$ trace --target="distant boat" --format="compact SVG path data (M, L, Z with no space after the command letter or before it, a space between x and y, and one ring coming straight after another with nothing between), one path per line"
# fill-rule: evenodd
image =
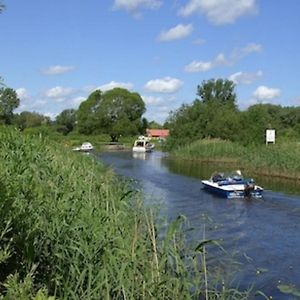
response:
M134 152L150 152L154 150L155 145L150 143L148 139L140 138L134 142L134 144L132 150Z
M88 152L93 150L94 148L92 144L88 142L84 142L81 146L73 148L73 151L79 151Z
M239 170L231 174L226 175L222 173L217 173L213 174L209 180L202 180L203 187L208 191L219 195L228 198L240 198L247 197L262 198L263 188L255 184L254 180L252 178L246 179L243 178Z

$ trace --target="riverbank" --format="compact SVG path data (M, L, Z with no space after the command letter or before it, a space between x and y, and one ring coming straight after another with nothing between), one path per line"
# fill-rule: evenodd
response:
M249 173L274 177L300 180L300 145L297 143L285 143L256 146L243 146L237 143L216 139L206 139L197 141L191 144L177 149L171 152L170 155L173 158L203 162L217 162L221 164L231 164L233 169L237 168L245 170Z
M0 296L5 295L10 299L34 299L34 294L44 295L37 299L47 299L47 294L59 299L198 299L209 295L209 299L245 299L247 292L241 292L223 287L220 291L215 288L221 286L222 276L207 272L205 257L205 248L215 241L200 241L196 248L190 249L183 239L184 218L180 217L166 229L164 237L159 239L157 233L159 228L152 208L145 207L142 194L132 188L130 183L113 174L111 170L105 168L91 156L79 155L48 139L22 134L15 130L6 130L2 128L0 132L0 179L1 193L0 218ZM211 285L206 281L209 275Z

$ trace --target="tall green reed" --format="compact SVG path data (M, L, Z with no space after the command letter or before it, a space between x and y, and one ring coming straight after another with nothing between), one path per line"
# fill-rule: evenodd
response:
M197 299L205 297L205 290L209 290L209 299L215 299L219 296L224 295L225 291L206 284L199 249L189 249L185 243L182 228L185 219L181 217L168 227L166 235L160 239L153 209L145 206L143 202L143 195L133 189L127 181L115 175L91 157L70 152L50 140L39 137L25 136L14 130L1 130L0 135L0 217L2 221L0 225L0 293L9 299L10 295L22 295L23 299L34 299L35 295L44 297L48 294L58 299ZM244 294L227 290L225 295L234 295L235 299L242 299Z
M189 145L180 148L172 152L171 155L182 159L198 160L207 162L211 161L214 162L231 163L235 166L247 169L247 171L257 173L292 178L300 178L300 163L299 159L300 151L300 144L295 142L288 142L276 144L264 145L253 145L243 146L237 143L216 139L206 139L197 141Z

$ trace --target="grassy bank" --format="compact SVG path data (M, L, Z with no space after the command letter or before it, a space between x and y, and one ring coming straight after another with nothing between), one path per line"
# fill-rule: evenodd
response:
M199 299L203 297L210 299L247 299L247 293L243 293L223 287L213 274L207 272L205 261L206 250L213 241L201 241L193 249L189 249L182 238L183 219L181 217L166 229L166 233L162 239L157 238L157 227L152 209L144 206L141 194L133 190L130 185L89 157L72 152L46 139L21 134L13 130L1 130L0 135L0 219L0 298L9 299L48 299L48 294L58 299Z
M300 179L300 144L296 143L285 143L256 146L249 146L245 147L237 143L215 139L208 140L200 140L186 146L179 148L171 153L171 156L183 159L196 160L206 162L212 162L229 163L236 167L244 169L252 173L266 175L295 179L295 178Z

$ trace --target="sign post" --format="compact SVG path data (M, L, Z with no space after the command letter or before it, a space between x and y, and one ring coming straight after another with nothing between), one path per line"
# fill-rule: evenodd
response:
M272 143L275 144L275 130L273 129L267 129L266 132L266 144Z

